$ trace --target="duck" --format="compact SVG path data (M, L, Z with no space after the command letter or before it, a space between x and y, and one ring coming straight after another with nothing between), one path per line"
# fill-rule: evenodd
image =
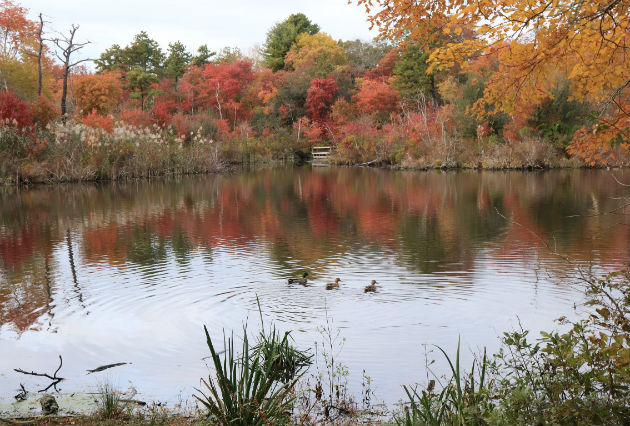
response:
M330 290L339 288L339 283L341 280L340 278L336 278L334 283L327 283L325 288L327 289L325 290Z
M297 284L306 285L308 280L307 281L308 272L304 272L301 278L292 278L288 279L288 283L291 284Z
M369 285L364 288L364 292L366 293L369 292L375 292L376 290L376 285L378 283L374 280L372 280L370 285Z

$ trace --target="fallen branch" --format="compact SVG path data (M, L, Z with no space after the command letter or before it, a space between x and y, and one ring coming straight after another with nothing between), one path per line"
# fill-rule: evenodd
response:
M27 399L28 392L26 390L23 384L21 382L20 384L20 388L21 388L18 393L13 397L18 401L23 401Z
M127 362L121 362L117 363L109 364L98 367L94 369L90 369L86 370L89 374L102 371L111 368L128 364Z
M59 355L60 364L52 376L46 373L38 373L33 371L29 372L23 370L18 368L13 370L22 374L48 378L53 381L47 387L37 392L44 392L53 387L58 393L57 384L66 379L61 377L57 377L57 374L62 367L63 363L61 355Z
M144 401L131 399L120 399L121 402L132 403L136 404L140 406L145 406L148 404Z

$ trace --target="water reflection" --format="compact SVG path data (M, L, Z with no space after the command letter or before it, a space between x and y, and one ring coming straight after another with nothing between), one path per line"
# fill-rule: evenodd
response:
M348 364L379 370L388 350L392 358L418 347L418 340L438 342L467 331L471 344L481 344L495 337L489 331L518 314L530 318L534 326L548 324L578 296L563 280L578 264L611 269L628 260L630 235L625 210L618 210L625 189L615 182L629 179L628 171L476 172L396 172L379 170L336 168L325 169L289 168L228 175L96 185L63 185L22 190L4 189L0 192L0 344L11 353L0 366L9 368L25 354L41 362L28 345L54 343L60 350L74 348L79 365L83 356L102 354L104 344L135 359L145 357L142 347L161 347L161 356L146 362L149 369L181 359L181 348L198 347L198 326L203 322L235 329L254 307L257 294L269 314L287 326L304 331L299 339L309 345L324 313L333 316L349 337ZM286 288L285 279L309 270L316 288ZM384 286L369 299L359 290L374 277ZM369 343L378 337L390 341L385 353L375 357ZM339 275L343 286L333 295L320 287ZM168 336L142 336L152 322L161 326ZM195 355L196 365L180 375L194 385L200 369ZM385 373L385 390L407 378ZM16 378L0 377L0 389L11 385ZM400 363L412 365L419 354L415 352ZM552 251L576 261L570 265ZM94 328L88 337L82 327Z

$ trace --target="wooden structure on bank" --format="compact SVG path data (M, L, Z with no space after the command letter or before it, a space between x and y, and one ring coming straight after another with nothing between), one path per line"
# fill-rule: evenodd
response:
M312 166L325 166L329 165L329 157L332 152L332 147L326 146L312 146Z

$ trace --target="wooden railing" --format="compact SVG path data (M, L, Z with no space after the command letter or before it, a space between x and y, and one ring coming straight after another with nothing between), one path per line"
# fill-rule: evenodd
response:
M328 157L331 154L332 148L327 146L312 146L312 153L313 165L328 165L329 163Z

